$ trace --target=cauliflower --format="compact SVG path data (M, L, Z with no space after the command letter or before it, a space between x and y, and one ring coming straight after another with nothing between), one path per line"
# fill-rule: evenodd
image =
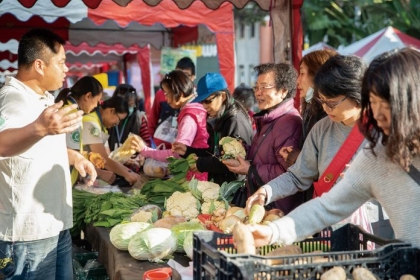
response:
M133 222L144 222L149 223L153 222L152 218L153 214L152 212L143 211L139 211L139 212L131 216L130 221Z
M202 199L204 202L212 200L217 200L219 196L220 186L217 184L212 182L206 181L198 181L197 186L198 190L202 193L201 194Z
M212 214L215 210L220 209L225 209L225 204L223 201L211 200L210 201L206 201L202 204L201 209L201 213L204 214Z
M235 159L239 155L243 158L245 158L246 154L246 152L241 142L234 138L230 137L224 137L219 141L219 145L223 145L222 146L224 153L222 157L222 159L231 159L231 158Z
M183 216L189 220L190 219L196 218L199 214L200 203L190 192L182 193L176 190L166 201L166 210L173 216Z

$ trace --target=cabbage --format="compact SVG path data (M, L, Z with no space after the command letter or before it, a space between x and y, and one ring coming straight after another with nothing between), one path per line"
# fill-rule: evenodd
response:
M188 257L192 260L193 258L193 232L191 231L186 234L183 245L183 248Z
M110 232L110 240L113 245L118 249L127 251L128 249L128 245L131 238L136 234L152 226L150 225L152 224L141 222L131 222L129 223L119 224L113 227Z
M197 230L204 230L205 228L200 222L192 221L188 222L180 223L171 228L177 239L177 247L176 251L181 253L185 253L183 246L186 235L189 232L193 232Z
M176 237L170 229L162 228L150 228L139 233L134 236L130 241L128 246L128 250L131 256L136 259L141 260L148 260L152 262L160 262L164 259L171 258L173 252L175 252L177 244L176 241Z

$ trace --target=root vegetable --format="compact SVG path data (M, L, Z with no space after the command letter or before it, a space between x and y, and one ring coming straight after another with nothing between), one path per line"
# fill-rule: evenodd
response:
M263 206L258 204L254 204L251 208L249 215L249 224L256 224L260 223L263 219L265 214L265 210Z
M275 214L268 214L270 215L265 215L267 216L263 219L263 223L265 224L269 222L271 222L277 220L281 218L279 215Z
M293 245L287 245L278 248L266 254L267 257L282 256L294 255L298 255L302 254L302 250L299 246ZM283 259L272 259L267 261L267 263L270 265L279 265L283 264Z
M234 243L239 254L256 254L256 249L254 240L253 236L251 232L248 228L247 226L240 222L238 222L234 225L233 230L233 232L232 230Z
M346 273L343 267L339 266L341 267L335 267L331 269L330 269L322 274L320 279L323 280L347 280Z
M237 216L233 215L232 215L220 221L218 224L219 229L228 234L232 232L232 230L236 223L240 221L240 220Z
M368 269L360 267L359 268L355 268L352 273L354 280L377 280L378 278L371 272Z
M265 217L272 214L278 215L279 217L283 217L284 215L284 213L279 209L269 209L271 210L267 211Z
M409 274L404 274L406 275L402 275L399 280L416 280L416 276L415 278L414 276Z

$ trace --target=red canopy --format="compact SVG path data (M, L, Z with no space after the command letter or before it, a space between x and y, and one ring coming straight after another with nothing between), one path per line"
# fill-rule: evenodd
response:
M75 1L67 1L53 0L52 2L42 1L19 1L23 5L32 9L26 9L18 6L14 11L12 3L0 2L0 9L9 12L0 16L0 26L2 33L0 39L1 43L9 43L14 40L18 40L28 29L36 27L48 27L77 47L82 43L87 43L91 46L97 46L101 43L114 47L117 42L121 42L124 47L136 47L138 51L150 41L157 47L171 46L171 29L181 26L195 27L200 24L206 25L210 31L215 33L218 48L219 64L221 73L226 79L230 88L234 89L235 69L233 6L227 3L222 4L216 11L208 8L200 1L195 1L186 9L181 11L175 2L168 0L163 0L156 6L152 7L141 1L133 1L125 7L115 4L123 2L107 0L97 1L96 9L91 9ZM143 86L146 108L149 108L151 103L150 62L149 56L145 57L142 52L138 58L142 71L149 77L149 81L143 80ZM58 7L51 7L52 3ZM36 16L37 12L43 16ZM193 38L196 42L199 38Z

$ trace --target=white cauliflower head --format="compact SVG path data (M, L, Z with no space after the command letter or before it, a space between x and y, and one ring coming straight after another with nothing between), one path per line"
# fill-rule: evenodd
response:
M229 159L231 158L236 159L239 154L242 158L245 158L246 154L246 152L241 142L236 139L232 137L224 137L219 141L219 145L223 145L222 146L224 153L222 157L222 159Z
M201 209L201 213L204 214L212 214L215 210L220 209L227 209L225 208L225 204L223 201L211 200L210 201L206 201L202 204Z
M188 219L196 218L199 214L200 202L189 192L182 193L176 190L166 201L166 210L173 216L182 216Z
M201 192L201 196L203 201L217 200L219 196L220 186L217 184L212 182L206 181L198 181L197 186L198 190Z

